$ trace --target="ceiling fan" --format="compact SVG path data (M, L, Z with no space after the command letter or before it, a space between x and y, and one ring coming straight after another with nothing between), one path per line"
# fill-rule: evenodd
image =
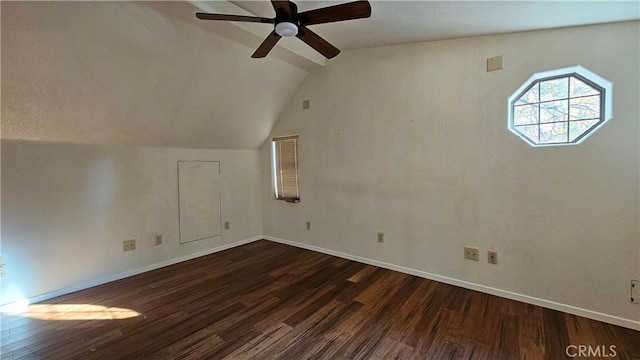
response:
M196 18L204 20L218 20L267 23L274 24L274 29L253 54L251 58L261 58L266 56L282 36L295 36L329 59L335 57L341 51L321 37L307 28L307 26L318 24L371 17L371 8L369 2L365 0L336 5L298 13L296 4L290 1L279 1L271 0L276 15L274 19L260 17L235 15L200 13L196 13Z

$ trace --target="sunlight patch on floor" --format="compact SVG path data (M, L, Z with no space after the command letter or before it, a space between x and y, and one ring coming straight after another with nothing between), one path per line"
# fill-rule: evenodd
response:
M109 320L126 319L141 316L138 312L130 309L114 307L106 307L101 305L83 304L27 304L20 305L13 308L3 308L4 314L49 321L74 320Z

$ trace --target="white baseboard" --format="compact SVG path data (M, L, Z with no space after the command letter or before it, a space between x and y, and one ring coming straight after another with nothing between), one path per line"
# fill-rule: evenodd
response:
M640 322L573 306L508 291L474 283L397 265L311 245L266 235L253 237L217 247L128 271L108 276L85 283L61 289L29 298L27 302L32 303L45 301L60 296L117 280L132 276L203 256L246 244L263 239L293 246L334 256L400 272L456 286L539 306L632 329L640 331Z
M452 285L514 300L555 310L632 329L635 330L640 330L640 322L573 306L508 291L474 283L431 273L363 257L306 244L265 235L264 239L326 254L404 273Z
M150 271L189 260L206 255L218 252L249 243L263 239L262 235L251 238L237 241L217 247L212 248L201 251L147 266L100 278L89 282L61 289L55 291L32 297L27 299L29 303L35 303L45 301L60 296L92 287Z

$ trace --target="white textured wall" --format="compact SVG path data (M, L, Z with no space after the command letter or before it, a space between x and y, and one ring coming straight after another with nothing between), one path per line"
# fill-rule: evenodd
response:
M250 57L262 40L256 38L253 46L247 46L221 36L216 32L231 25L195 19L197 8L187 2L71 1L8 2L2 1L2 139L10 139L98 144L120 144L193 148L256 149L261 145L286 103L303 81L306 71L272 57L257 60Z
M7 268L7 276L2 279L2 304L23 297L31 297L89 283L217 247L262 235L261 225L260 152L256 150L200 150L141 147L75 145L2 140L2 255ZM221 167L222 221L230 221L230 230L223 230L221 236L180 245L178 235L177 160L218 160ZM137 250L125 254L122 250L122 240L137 239ZM163 245L154 246L154 234L163 234Z
M423 271L635 321L640 321L640 306L629 302L630 279L640 279L639 110L639 22L623 23L347 51L310 74L271 132L273 136L299 134L301 203L293 204L271 200L269 146L263 146L263 180L264 234ZM533 148L507 130L507 99L532 73L578 64L612 81L614 88L614 118L580 146ZM486 73L486 58L503 54L504 70ZM463 245L480 247L480 262L463 260ZM486 250L499 252L499 266L487 264ZM376 232L385 232L385 244L376 243ZM302 110L303 99L310 99L310 110ZM305 230L305 221L312 221L312 231Z

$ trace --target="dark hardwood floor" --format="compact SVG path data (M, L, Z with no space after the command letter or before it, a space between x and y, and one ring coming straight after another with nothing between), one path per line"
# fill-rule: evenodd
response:
M2 316L2 359L268 359L565 359L567 346L574 345L569 354L578 354L578 345L591 346L591 350L611 358L613 348L617 359L640 359L640 332L400 273L268 241L258 241L253 243L57 298L31 307L28 314L45 320L9 315Z

